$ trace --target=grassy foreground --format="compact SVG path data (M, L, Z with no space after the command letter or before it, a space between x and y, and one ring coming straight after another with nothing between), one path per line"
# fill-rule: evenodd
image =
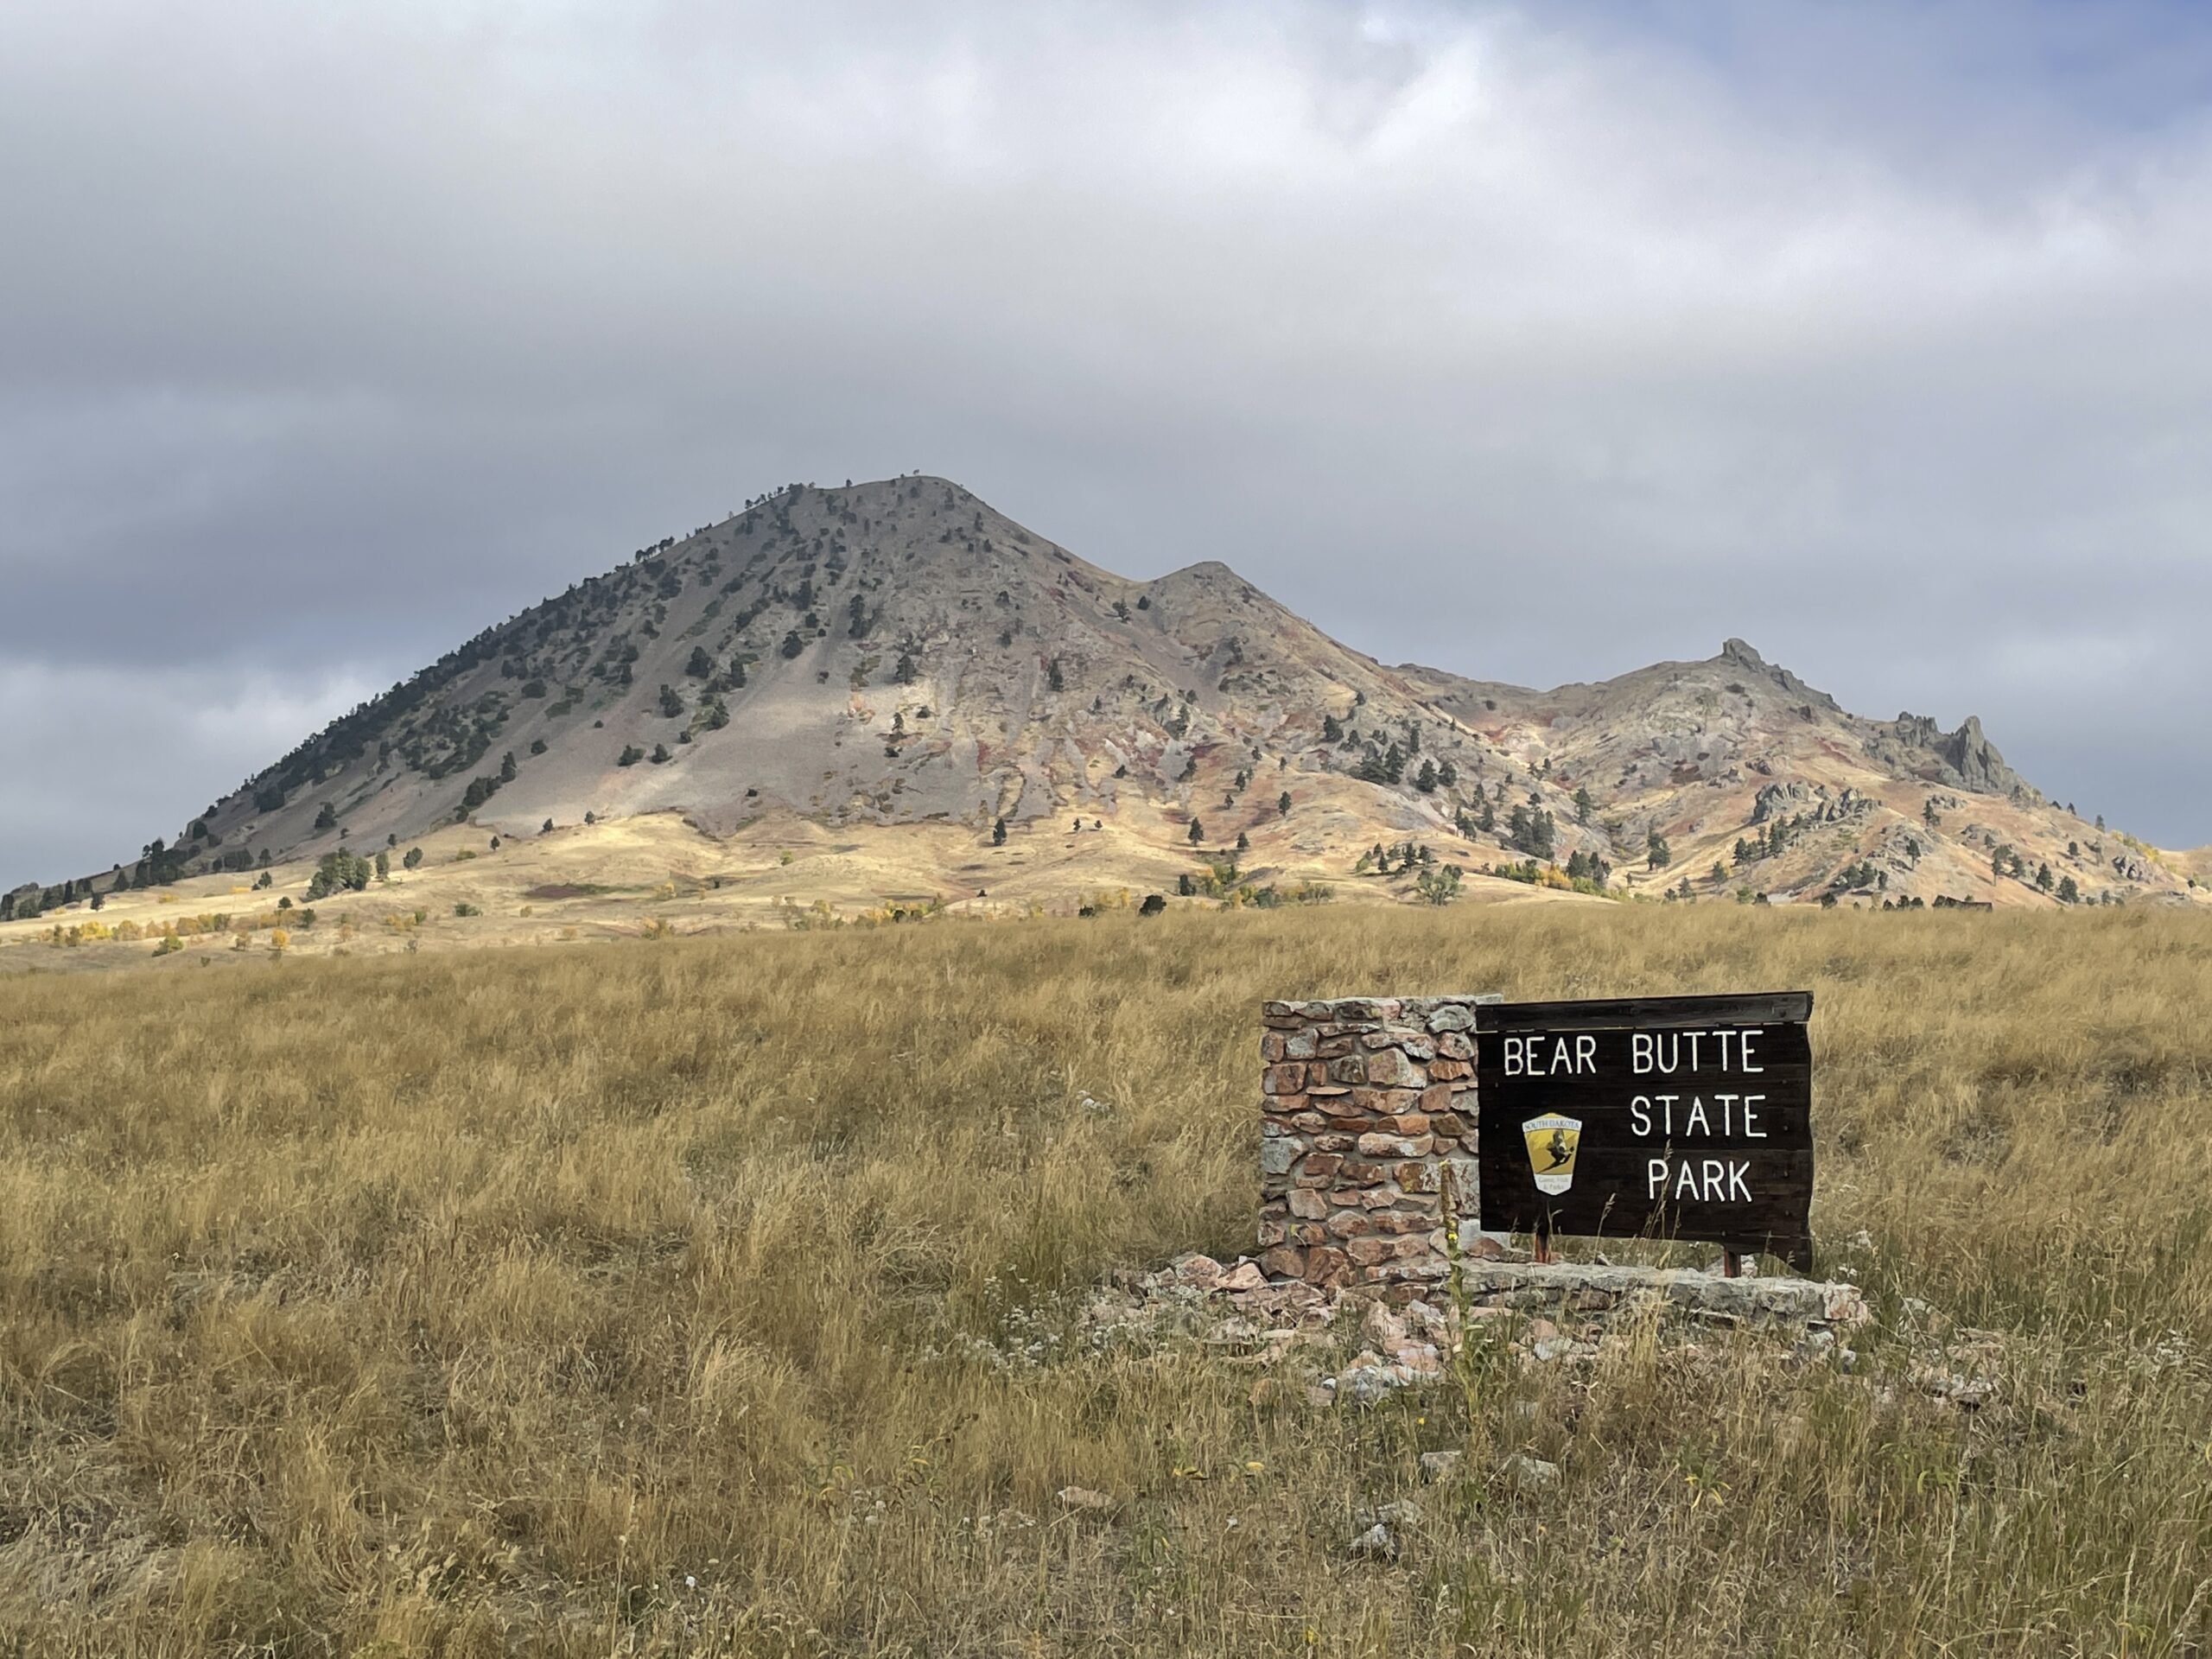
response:
M456 1653L2186 1654L2212 1629L2212 931L2193 916L1794 913L1727 906L1255 913L925 927L10 982L0 996L0 1648L60 1654ZM1587 1371L1510 1372L1360 1411L1321 1405L1197 1344L1098 1351L1069 1335L1076 1300L1112 1269L1248 1248L1256 1135L1256 1004L1266 996L1486 989L1531 996L1801 987L1814 988L1822 1265L1855 1269L1883 1312L1851 1372L1749 1339L1632 1344ZM1974 1411L1914 1387L1910 1332L1933 1319L1986 1331L1999 1389ZM1427 1517L1395 1564L1352 1560L1353 1512L1417 1491ZM1529 1492L1484 1476L1524 1448L1560 1463L1559 1484ZM1421 1487L1420 1452L1464 1446L1474 1478ZM1110 1512L1067 1512L1053 1494L1071 1483L1111 1495Z

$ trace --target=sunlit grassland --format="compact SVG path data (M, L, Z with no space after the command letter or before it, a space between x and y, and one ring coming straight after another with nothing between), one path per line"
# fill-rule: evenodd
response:
M5 982L0 1027L0 1644L69 1653L736 1651L1708 1654L2195 1652L2212 1622L2211 930L2192 916L1792 913L1728 906L1208 914L836 932ZM1253 1404L1256 1369L1192 1343L1092 1353L1071 1333L1071 1310L1113 1270L1247 1249L1254 1201L1258 1004L1268 996L1496 989L1520 997L1799 988L1814 990L1821 1255L1866 1282L1882 1316L1851 1373L1751 1338L1629 1344L1586 1373L1477 1360L1473 1383L1358 1411L1313 1405L1294 1378ZM1906 1296L2001 1338L2001 1388L1979 1412L1943 1406L1912 1385ZM1395 1565L1352 1560L1353 1512L1415 1491L1427 1516ZM1524 1493L1488 1473L1523 1448L1560 1464L1557 1486ZM1421 1487L1419 1452L1467 1446L1471 1479ZM1052 1495L1071 1483L1111 1494L1110 1514L1066 1513Z

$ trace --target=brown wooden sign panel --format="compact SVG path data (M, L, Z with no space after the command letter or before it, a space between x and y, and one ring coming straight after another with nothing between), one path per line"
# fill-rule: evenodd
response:
M1809 992L1496 1005L1478 1009L1478 1167L1481 1224L1489 1230L1699 1240L1741 1253L1768 1251L1810 1270L1809 1210L1814 1175L1810 1116Z

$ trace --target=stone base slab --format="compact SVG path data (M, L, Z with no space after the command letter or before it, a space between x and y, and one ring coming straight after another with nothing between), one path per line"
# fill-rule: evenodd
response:
M1697 1270L1560 1262L1539 1263L1473 1260L1462 1262L1461 1290L1472 1306L1600 1316L1628 1313L1649 1305L1723 1324L1771 1328L1830 1329L1863 1325L1872 1317L1859 1287L1845 1282L1821 1282L1791 1277L1728 1277Z

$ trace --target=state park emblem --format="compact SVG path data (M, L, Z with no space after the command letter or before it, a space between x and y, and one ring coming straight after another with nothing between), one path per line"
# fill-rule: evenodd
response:
M1553 1197L1567 1193L1572 1186L1582 1122L1577 1119L1556 1114L1548 1114L1522 1122L1522 1128L1529 1152L1535 1183L1540 1191Z

